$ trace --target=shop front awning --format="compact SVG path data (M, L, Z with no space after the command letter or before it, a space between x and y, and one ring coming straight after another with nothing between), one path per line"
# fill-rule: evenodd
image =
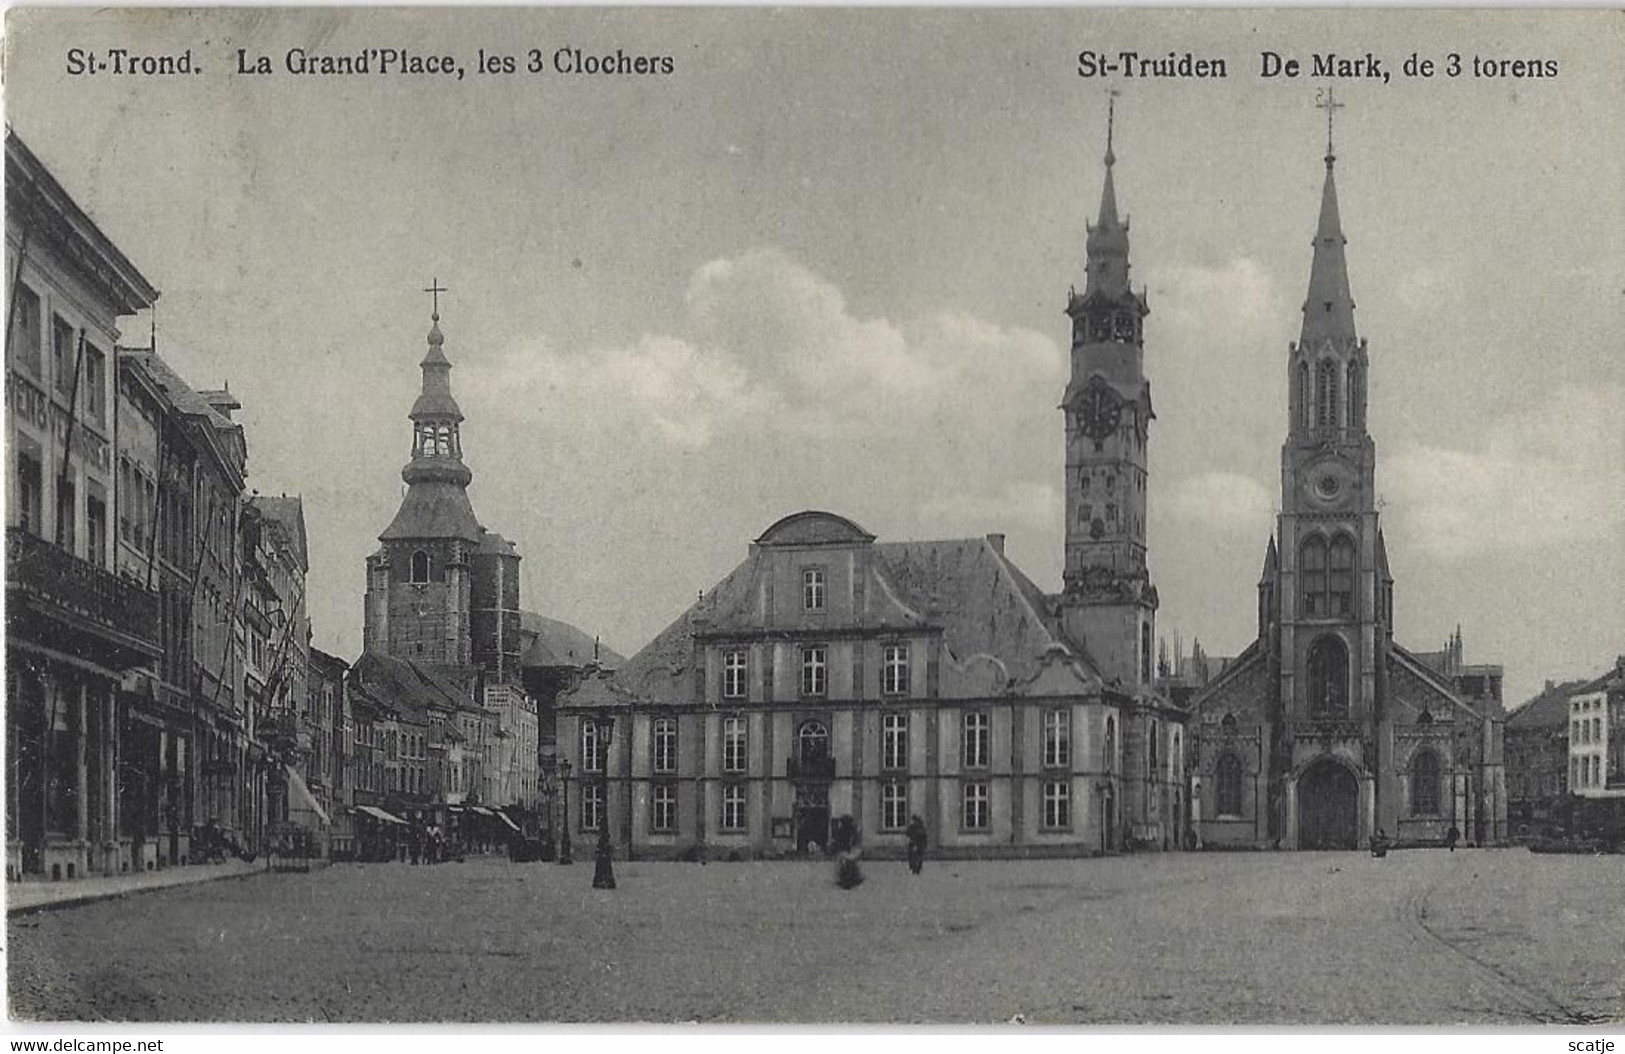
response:
M494 814L517 833L520 829L506 813L497 810Z
M383 822L406 825L406 821L382 809L366 805L358 805L354 807L357 812Z
M301 775L291 767L285 766L288 778L291 805L293 809L314 813L322 826L328 826L332 823L327 812L315 798Z

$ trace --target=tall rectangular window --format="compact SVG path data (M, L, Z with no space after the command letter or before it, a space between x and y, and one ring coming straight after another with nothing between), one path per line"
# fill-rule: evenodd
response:
M1070 763L1070 715L1067 710L1058 708L1046 711L1044 721L1044 741L1043 764L1047 767L1067 767Z
M982 768L989 764L991 742L990 717L986 712L967 712L963 718L962 764L968 768Z
M105 501L94 497L87 497L86 531L87 535L87 555L90 562L99 567L107 567L106 550L107 517Z
M883 650L882 677L882 693L890 695L906 695L909 691L909 650L906 644L886 645Z
M728 717L723 720L723 771L730 773L742 773L746 771L747 761L747 726L745 717Z
M105 424L106 395L105 391L106 375L105 355L98 349L88 344L85 348L85 357L83 367L84 390L82 394L86 416L91 420L99 424Z
M677 788L671 784L658 784L653 788L652 799L652 827L655 832L670 833L677 830Z
M808 568L803 570L803 593L804 609L810 611L822 611L825 607L826 579L824 570L820 568Z
M725 784L722 789L722 805L721 828L726 831L740 831L746 828L746 788L740 784Z
M907 729L908 719L906 714L887 713L882 718L881 765L883 769L900 770L907 767L908 761Z
M76 540L75 524L76 512L76 495L73 483L65 479L59 479L56 512L56 544L70 552L74 551Z
M57 391L65 396L71 394L74 381L75 361L74 334L72 327L64 320L57 316L53 316L52 325L52 354L54 381Z
M823 646L809 646L802 649L802 694L808 696L823 696L827 691L827 648Z
M882 784L882 828L886 830L902 830L907 826L908 820L907 784L900 780L889 780Z
M1048 829L1064 829L1070 827L1070 783L1066 781L1054 780L1045 782L1043 788L1043 826Z
M41 302L37 294L25 285L18 284L17 288L15 337L12 345L16 352L16 360L37 378L40 373Z
M727 651L724 656L723 681L722 695L726 698L742 698L747 694L748 674L748 653L742 649Z
M986 830L990 826L989 805L989 789L986 783L974 782L964 784L962 794L962 826L967 830Z
M678 731L676 719L670 718L656 718L653 723L652 733L653 755L653 768L656 773L674 773L677 768L677 741Z
M19 524L23 530L38 535L43 534L42 509L42 471L40 461L31 455L19 452L17 456L18 484Z
M580 829L584 831L597 831L603 823L604 813L603 785L596 782L589 782L582 785L580 797Z
M581 724L581 768L583 772L604 772L604 752L596 723L589 720Z

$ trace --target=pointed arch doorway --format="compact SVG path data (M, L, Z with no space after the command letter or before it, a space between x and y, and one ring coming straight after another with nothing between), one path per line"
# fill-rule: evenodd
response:
M1348 767L1330 758L1322 758L1309 766L1299 777L1297 783L1298 827L1298 847L1307 850L1354 849L1358 847L1359 781Z

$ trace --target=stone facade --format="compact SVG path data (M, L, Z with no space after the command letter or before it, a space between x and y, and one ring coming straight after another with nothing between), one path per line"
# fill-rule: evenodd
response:
M1451 828L1470 841L1493 843L1507 838L1499 667L1460 668L1459 636L1455 639L1454 668L1439 670L1393 641L1394 586L1377 511L1374 442L1365 425L1370 360L1366 342L1357 336L1333 172L1334 157L1329 153L1301 334L1287 354L1288 433L1282 449L1282 493L1276 533L1269 541L1258 589L1257 640L1194 696L1192 771L1198 783L1201 838L1206 845L1259 845L1289 848L1350 848L1366 844L1377 831L1402 840L1441 841Z

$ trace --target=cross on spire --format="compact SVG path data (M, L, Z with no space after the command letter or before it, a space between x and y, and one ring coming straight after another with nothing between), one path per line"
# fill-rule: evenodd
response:
M432 279L431 286L422 291L432 295L432 318L435 322L439 320L438 307L438 297L439 293L449 291L444 287L439 287L437 277Z
M1332 86L1328 86L1320 95L1315 107L1325 110L1327 115L1327 151L1325 159L1329 167L1335 160L1335 154L1333 148L1333 128L1336 109L1346 108L1346 104L1336 101L1334 97L1334 90Z

